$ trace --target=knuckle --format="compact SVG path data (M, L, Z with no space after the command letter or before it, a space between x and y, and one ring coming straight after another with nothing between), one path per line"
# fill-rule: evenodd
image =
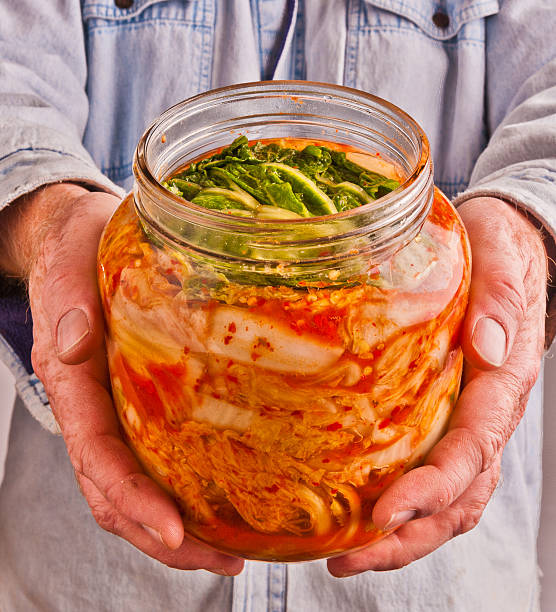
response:
M108 501L96 487L90 479L74 470L74 476L81 493L85 498L89 506L92 515L99 526L109 532L116 533L119 531L119 521L118 514Z
M524 288L522 279L506 274L489 279L490 293L493 298L499 305L503 312L514 312L521 320L527 312L528 303Z
M384 557L380 565L373 568L380 571L389 571L403 568L411 563L414 559L414 558L409 550L402 542L397 533L389 534L390 545L389 554Z
M477 438L477 442L481 458L481 473L486 471L491 468L499 454L504 447L506 442L510 435L510 428L507 424L502 423L502 419L496 419L500 422L496 429L489 429L485 431Z
M90 471L90 467L93 467L95 463L94 458L96 454L95 447L95 442L93 438L89 437L84 437L78 432L67 432L64 437L69 456L76 473L89 477Z
M110 434L97 434L84 437L80 431L72 432L66 432L64 436L70 459L74 468L77 473L93 480L109 503L118 509L123 508L141 485L141 478L142 474L130 471L127 475L114 477L113 473L118 451L114 444L114 437ZM106 456L110 457L111 464L106 463Z
M428 512L429 515L440 511L459 496L461 485L461 477L452 472L443 474L442 479L442 492L437 495L434 500L434 506Z
M467 532L474 528L479 523L485 508L498 483L500 471L501 455L498 455L492 466L484 473L479 476L475 482L472 495L467 494L465 502L451 508L450 519L453 537Z
M33 369L38 378L44 383L46 372L46 368L48 361L45 357L45 354L37 343L35 343L32 348L31 353L31 361Z
M538 377L540 370L540 362L537 366L537 364L525 366L520 376L520 396L519 400L522 398L520 397L529 393L533 387Z
M63 400L62 388L64 381L64 377L60 371L56 368L56 364L54 360L50 359L41 351L37 349L32 354L32 362L33 370L38 378L42 383L46 394L53 409L58 402Z
M454 537L466 533L476 527L479 522L483 512L484 506L481 502L476 502L474 503L466 504L465 506L454 510L452 520L452 529Z
M534 362L526 364L523 369L521 378L522 384L521 389L522 395L529 393L536 382L538 378L540 371L541 367L541 363L540 359Z
M50 329L40 323L35 316L33 324L33 345L31 351L31 363L34 371L43 382L47 379L50 373L55 369L56 361L52 359L52 337Z
M64 439L70 460L76 474L85 476L87 475L83 465L82 456L82 444L78 442L75 436L64 431Z
M140 475L133 473L122 479L121 478L110 484L106 489L105 494L107 498L113 503L115 507L119 507L127 500L129 500L130 494L133 490L137 490L140 484L138 481L139 476Z
M531 360L524 360L520 363L519 372L509 368L505 368L497 372L495 375L499 380L506 396L515 410L518 410L523 396L527 394L533 387L538 377L540 370L540 360L538 363Z
M462 444L470 448L471 452L470 456L478 467L479 473L487 471L494 463L510 434L508 426L501 417L494 416L489 420L488 429L484 429L479 432L469 430L465 428L461 434L462 440Z
M92 516L101 528L111 533L124 537L129 524L126 518L118 512L118 511L102 493L90 479L77 471L74 471L75 479L82 495L84 496L89 506Z
M84 485L84 481L83 476L74 469L74 477L80 492L83 497L86 497L86 493Z
M109 532L117 535L121 535L124 526L120 515L107 501L97 501L89 505L94 519L101 528Z
M474 448L475 454L479 460L479 473L486 472L493 464L501 451L504 447L506 439L509 436L508 429L502 418L493 417L489 422L488 429L483 429L480 433L476 433L471 436L471 443Z

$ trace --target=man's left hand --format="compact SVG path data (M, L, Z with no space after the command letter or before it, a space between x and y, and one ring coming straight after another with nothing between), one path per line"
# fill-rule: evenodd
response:
M428 455L423 466L410 471L393 483L381 496L373 509L372 518L377 528L395 531L372 546L328 561L329 572L338 577L350 576L368 570L388 570L400 568L430 553L452 538L475 527L498 482L502 451L521 418L540 368L544 339L547 260L540 234L527 219L512 206L496 198L475 198L467 201L458 209L469 235L473 260L469 305L462 329L462 346L465 358L464 383L447 432Z

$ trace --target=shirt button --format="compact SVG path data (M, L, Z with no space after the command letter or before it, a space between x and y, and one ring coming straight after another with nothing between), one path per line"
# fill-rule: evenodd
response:
M450 18L445 12L438 11L432 16L432 20L435 26L441 29L445 29L449 27L450 23Z
M123 9L127 9L131 8L134 2L134 0L115 0L115 3L118 8Z

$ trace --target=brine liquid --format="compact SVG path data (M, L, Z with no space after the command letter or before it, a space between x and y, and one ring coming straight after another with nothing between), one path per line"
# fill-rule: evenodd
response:
M432 209L420 235L387 262L370 270L367 281L343 287L299 287L254 285L205 279L186 254L150 244L138 223L130 196L123 202L106 229L100 249L99 278L108 327L107 343L114 400L126 439L148 473L178 501L188 533L222 551L253 559L289 561L327 557L363 546L383 536L371 522L372 507L383 490L404 471L418 464L443 432L458 392L462 365L458 334L465 307L469 276L469 255L462 225L448 201L437 190Z

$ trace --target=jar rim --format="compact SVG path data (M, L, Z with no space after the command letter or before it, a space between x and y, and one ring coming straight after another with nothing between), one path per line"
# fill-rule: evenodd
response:
M357 89L335 84L313 81L287 80L277 80L275 81L261 81L241 83L222 87L203 92L179 102L165 110L144 132L136 148L133 170L137 180L143 180L158 188L163 196L168 197L171 202L177 203L180 207L203 213L207 210L188 201L164 188L152 171L148 162L147 147L156 130L160 130L167 120L174 117L176 113L212 97L221 97L228 93L264 87L306 87L320 87L340 93L349 93L360 99L364 99L388 109L412 127L420 145L420 156L412 171L397 189L381 197L380 201L390 199L400 191L405 189L416 180L430 161L430 147L428 139L423 129L410 115L392 103L375 95ZM332 216L346 218L355 215L365 207L373 206L374 201L354 209L339 212L335 214L296 219L284 219L279 221L287 226L306 224ZM242 225L271 226L277 220L268 219L236 217ZM229 219L230 215L216 210L211 210L209 215Z
M208 91L179 102L160 115L145 131L136 148L133 167L135 178L135 203L139 215L150 227L154 224L157 234L167 234L164 222L158 223L153 217L160 219L167 216L185 223L198 225L206 229L261 237L267 235L271 243L281 242L295 230L333 224L335 237L349 231L350 223L357 222L360 227L359 232L376 235L395 222L398 231L401 217L405 215L403 237L398 243L396 250L413 238L424 221L432 203L432 165L429 142L423 130L415 120L397 106L372 94L340 85L309 81L279 80L236 84ZM328 215L296 219L265 219L236 216L198 206L167 190L160 182L171 173L157 172L150 160L150 150L164 141L167 130L178 122L211 111L216 105L246 100L253 98L253 114L248 117L257 117L257 97L259 102L284 98L284 110L287 104L297 100L300 105L299 117L315 117L301 112L303 103L318 100L321 104L324 97L332 105L352 110L362 116L378 119L391 129L406 137L414 149L414 162L407 170L405 178L398 188L376 200L352 209ZM386 232L381 241L391 243L398 236L399 232ZM319 116L322 126L328 125L336 118ZM180 237L170 232L170 241L181 242ZM352 121L352 127L372 130ZM292 115L274 110L273 117L281 114ZM196 159L193 155L180 165ZM151 206L143 205L147 199Z

